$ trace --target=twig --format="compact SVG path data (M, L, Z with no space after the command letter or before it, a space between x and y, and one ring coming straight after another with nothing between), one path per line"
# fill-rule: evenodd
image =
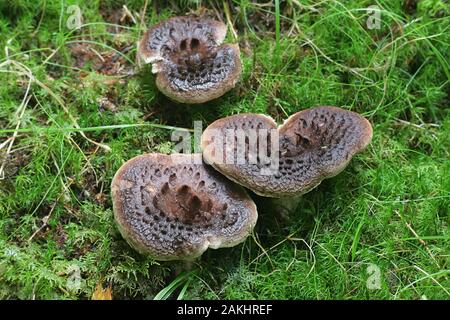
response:
M58 197L57 197L48 214L42 218L42 222L43 222L42 226L35 231L30 237L27 242L31 242L36 235L45 228L48 224L49 219L50 219L53 212L57 204L61 197L62 196L66 193L62 192L61 192ZM68 188L73 182L72 180L67 187L64 185L65 188Z
M316 258L314 252L309 244L302 238L292 238L289 236L286 238L291 241L300 241L304 243L307 247L311 254L312 260L313 260L313 264L306 276L306 279L314 269L316 264ZM290 264L286 270L287 271L291 264ZM296 251L296 246L295 249Z
M271 247L270 248L266 251L264 250L263 249L263 253L260 254L249 263L249 265L253 264L255 262L261 257L266 254L267 254L267 251L269 251L273 250L274 249L285 242L288 241L288 238L286 238L281 241L277 243Z
M438 128L441 126L439 124L429 123L424 123L420 125L415 124L401 119L396 118L395 120L399 122L400 123L407 125L412 126L419 129L426 129L425 126L433 127Z
M419 241L419 243L423 245L425 248L430 257L431 257L438 267L438 268L442 268L441 267L433 255L431 251L424 240L420 237L412 227L410 223L404 220L403 216L396 210L393 211L400 217L400 219L404 221L407 227L418 241Z
M238 38L237 32L235 30L233 24L231 20L231 15L229 7L227 1L223 1L223 5L227 21L227 23L232 33L235 40L239 39Z
M263 251L264 255L266 255L268 259L270 264L271 264L272 268L274 268L273 262L272 261L269 255L268 254L268 253L265 249L259 242L256 237L254 233L252 233L252 237L255 242L259 248Z
M123 15L121 20L126 16L130 17L134 23L135 24L137 24L137 22L133 15L129 10L126 5L123 5L124 13L124 15Z
M316 244L328 254L337 264L344 272L344 275L346 271L347 271L343 264L331 253L320 243L315 240L313 240Z
M105 60L100 53L93 48L94 47L89 47L92 52L98 56L100 60L101 60L104 64Z
M60 172L61 172L61 176L60 174L59 177L63 190L64 190L65 200L68 201L70 200L70 192L68 188L65 184L62 177L63 172L60 168L54 155L53 152L50 152L53 162L59 173Z
M30 100L31 96L29 96L29 92L31 87L31 79L28 83L27 89L25 93L24 97L17 111L18 115L18 118L14 133L13 134L12 138L10 139L5 158L0 167L0 180L4 178L4 169L6 162L6 160L11 151L13 145L16 138L18 134L18 131L20 127L22 118L24 114L26 107L28 104Z
M444 274L444 275L449 273L450 271L448 270L441 270L441 271L431 274L429 274L425 272L423 272L427 275L414 281L410 283L404 287L400 290L396 292L394 296L394 300L396 300L398 295L402 292L411 287L414 288L414 285L419 282L425 280L429 278L433 279L433 277L439 275ZM445 291L448 293L448 292L446 289ZM416 291L417 293L417 290Z
M148 4L148 0L145 0L144 6L141 12L140 22L139 29L139 36L140 38L140 34L141 30L146 29L145 18L146 13Z
M440 283L431 275L424 270L419 267L416 265L414 265L414 268L425 274L428 277L435 283L444 290L445 293L450 296L450 292Z
M3 142L0 144L0 150L6 146L7 144L13 137L10 137L8 138Z

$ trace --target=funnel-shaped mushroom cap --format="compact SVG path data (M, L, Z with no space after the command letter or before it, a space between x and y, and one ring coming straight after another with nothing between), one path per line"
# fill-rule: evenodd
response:
M117 172L112 183L112 195L115 219L122 235L134 249L157 260L188 260L198 257L208 248L231 247L243 241L252 230L257 220L256 206L246 193L244 189L223 177L213 169L202 164L200 154L193 156L180 154L176 155L148 154L133 158L124 164Z
M227 28L222 22L194 16L187 16L183 17L173 17L150 28L139 43L138 50L138 60L147 63L152 63L152 71L157 74L156 83L159 90L172 99L184 103L202 103L219 97L234 87L241 72L240 50L237 44L230 44L220 45L225 37Z
M372 127L366 119L356 113L333 107L318 107L299 112L293 115L278 128L274 120L266 116L254 114L240 114L217 120L206 128L202 136L202 144L204 160L230 179L252 190L259 195L270 197L283 197L303 194L315 187L324 179L334 176L344 169L351 159L353 155L362 150L369 144L372 136Z

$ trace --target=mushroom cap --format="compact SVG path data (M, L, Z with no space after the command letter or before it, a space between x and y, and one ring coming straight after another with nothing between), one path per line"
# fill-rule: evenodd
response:
M154 153L135 157L123 164L116 174L112 182L112 195L114 215L118 228L122 235L133 248L143 254L147 254L157 260L190 260L199 256L208 248L232 247L244 241L254 228L257 220L257 211L254 203L242 187L231 182L212 169L201 162L201 154L191 155L178 154L166 155Z
M184 103L202 103L219 97L233 88L238 80L242 69L239 46L235 44L227 44L221 45L225 37L227 29L224 23L210 19L194 16L179 16L163 21L151 27L138 44L138 62L152 63L152 72L157 73L156 84L160 91L173 100Z
M344 169L355 154L363 150L369 143L372 137L372 127L368 120L356 113L335 107L322 106L301 111L288 118L279 128L273 119L264 115L252 114L240 114L217 120L207 127L203 133L201 140L204 160L230 179L262 196L278 198L304 194L320 184L322 180L336 175ZM275 169L269 173L262 174L262 169L267 169L271 163L261 160L260 154L252 156L250 150L249 130L261 131L265 129L268 131L266 146L267 150L264 154L270 155L277 150L272 150L271 140L275 139L274 130L278 137L278 157ZM237 132L238 128L245 131L245 163L237 162L238 143L227 145L227 139L222 137L226 136L229 130ZM261 137L254 140L255 150L260 151ZM225 161L225 153L231 151L233 162ZM257 160L251 162L251 158Z

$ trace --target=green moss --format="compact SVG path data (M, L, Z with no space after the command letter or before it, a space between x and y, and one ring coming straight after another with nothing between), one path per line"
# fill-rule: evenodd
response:
M404 8L403 2L381 1L381 29L366 29L369 1L327 2L303 1L301 7L292 2L282 3L280 14L280 41L276 44L275 9L247 1L233 2L231 18L239 35L243 62L243 74L236 88L217 100L198 106L180 105L169 100L158 91L149 67L135 74L135 43L144 30L128 18L119 23L114 14L125 4L132 13L141 12L145 1L65 1L63 9L60 2L43 1L2 1L0 10L0 144L11 136L19 118L21 125L10 154L6 158L5 147L0 150L0 166L4 161L5 177L0 182L0 298L79 299L90 298L97 282L112 283L114 298L152 298L165 287L175 298L188 282L184 298L256 299L261 298L308 299L448 299L449 275L450 141L449 90L449 12L440 1L419 1L417 8ZM115 172L126 159L147 152L169 152L171 131L154 125L192 128L194 120L202 120L204 126L220 117L245 112L266 113L281 122L292 113L318 105L334 105L365 114L375 127L373 141L365 152L355 157L347 169L302 197L298 209L287 218L280 217L259 198L255 198L261 212L254 236L235 248L208 251L191 267L192 273L179 273L187 267L180 263L157 263L134 252L121 237L113 221L110 194L110 183ZM147 6L144 22L148 26L164 18L198 9L207 2L178 0L176 5L159 8L158 3ZM79 4L85 25L79 31L66 28L67 6ZM25 66L36 80L31 84L27 108L21 117L18 111L27 89L28 81ZM90 142L73 130L74 121L85 130L86 137L110 146L110 153ZM379 287L372 289L373 269L379 276ZM74 54L74 47L86 45L82 54ZM113 70L114 62L123 69Z

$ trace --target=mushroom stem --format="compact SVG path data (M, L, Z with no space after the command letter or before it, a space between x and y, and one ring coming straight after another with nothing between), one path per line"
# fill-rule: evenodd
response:
M195 266L195 262L199 260L199 258L194 258L196 259L188 260L182 260L174 262L171 262L174 264L172 264L175 276L177 276L185 272L187 273L194 270Z
M291 213L295 211L296 210L301 199L301 195L297 196L295 196L279 198L273 198L271 199L272 205L274 209L283 219L287 219Z

